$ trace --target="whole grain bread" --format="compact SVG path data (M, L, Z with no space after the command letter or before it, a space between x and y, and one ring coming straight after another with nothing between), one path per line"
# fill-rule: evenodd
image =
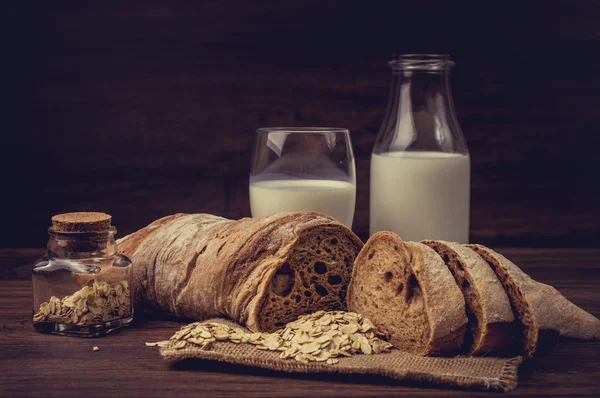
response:
M478 255L472 250L460 244L456 243L433 240L421 241L437 252L442 258L450 270L457 284L461 287L466 303L466 311L469 322L463 346L463 352L469 355L484 355L492 353L501 353L509 347L513 336L514 318L508 297L491 267Z
M394 346L418 355L443 354L453 354L459 352L462 345L467 323L464 298L451 273L435 251L423 244L411 242L403 242L397 235L390 232L378 232L369 239L359 254L355 262L347 297L349 310L357 312L370 319L388 338Z
M575 305L558 292L554 287L537 282L531 278L517 266L502 255L482 245L466 245L481 256L491 267L495 272L507 293L514 312L518 319L518 326L521 332L521 340L522 350L526 357L534 355L538 349L542 332L547 331L552 331L563 336L582 339L600 339L600 320Z
M135 304L138 308L162 311L177 316L200 319L218 316L225 316L256 331L272 331L303 314L320 310L346 309L346 290L350 279L352 263L362 246L360 239L341 223L326 215L312 212L296 213L275 213L267 216L234 221L208 214L178 214L160 219L140 230L119 240L119 251L133 260Z

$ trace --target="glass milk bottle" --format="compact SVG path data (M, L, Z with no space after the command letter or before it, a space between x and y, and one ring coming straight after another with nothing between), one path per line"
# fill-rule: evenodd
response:
M373 150L371 160L370 211L370 234L383 230L395 232L404 240L417 241L425 239L434 239L468 243L469 233L470 185L470 159L466 143L459 126L455 113L449 83L449 71L454 64L447 55L421 54L396 55L390 63L393 77L388 107Z

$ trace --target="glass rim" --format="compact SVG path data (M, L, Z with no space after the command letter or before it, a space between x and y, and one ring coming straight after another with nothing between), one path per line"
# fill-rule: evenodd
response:
M448 70L456 64L451 59L449 54L425 54L393 54L392 60L387 63L393 70L420 70L427 71Z
M335 127L263 127L256 130L256 134L271 133L284 133L288 134L290 133L305 134L328 133L340 133L349 134L349 129L345 128Z

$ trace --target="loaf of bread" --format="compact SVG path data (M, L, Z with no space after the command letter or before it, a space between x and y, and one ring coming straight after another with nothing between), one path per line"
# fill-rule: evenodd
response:
M538 350L541 334L549 331L568 337L583 339L600 339L600 320L578 307L567 299L553 287L537 282L531 278L516 265L500 254L482 245L466 245L481 256L495 272L509 297L514 312L518 320L517 329L521 335L521 349L526 357L532 356Z
M348 292L348 309L361 314L370 319L386 336L395 347L420 355L441 354L448 355L458 353L462 345L467 323L464 298L452 275L440 257L434 250L423 244L411 242L404 242L395 234L388 232L378 232L369 239L356 259Z
M501 353L510 345L513 333L514 318L508 297L494 272L484 260L472 250L458 243L430 240L422 242L436 251L442 258L454 277L456 282L462 290L466 303L466 310L469 323L463 346L463 352L468 355L486 355L492 353Z
M320 310L338 310L346 308L346 294L353 262L362 246L360 239L341 223L326 215L312 212L299 213L278 213L252 219L246 218L235 221L207 214L178 214L162 218L142 229L118 241L119 251L133 260L135 306L139 308L157 310L177 316L199 319L218 316L225 316L255 331L272 331L304 314Z

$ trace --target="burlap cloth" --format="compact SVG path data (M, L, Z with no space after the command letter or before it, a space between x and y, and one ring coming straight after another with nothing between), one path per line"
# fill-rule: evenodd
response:
M522 361L522 357L506 358L480 357L456 357L452 358L436 357L421 357L394 349L388 353L365 355L355 355L351 357L341 357L338 364L330 365L323 362L312 362L304 364L292 359L279 359L279 352L260 350L251 344L237 344L226 341L216 341L207 351L190 345L182 349L173 349L171 343L159 350L164 359L175 361L190 359L212 360L292 373L327 373L379 375L399 380L424 381L443 386L451 386L464 388L491 389L505 391L513 390L517 385L518 367ZM211 319L210 322L220 322L232 327L241 327L225 319Z

